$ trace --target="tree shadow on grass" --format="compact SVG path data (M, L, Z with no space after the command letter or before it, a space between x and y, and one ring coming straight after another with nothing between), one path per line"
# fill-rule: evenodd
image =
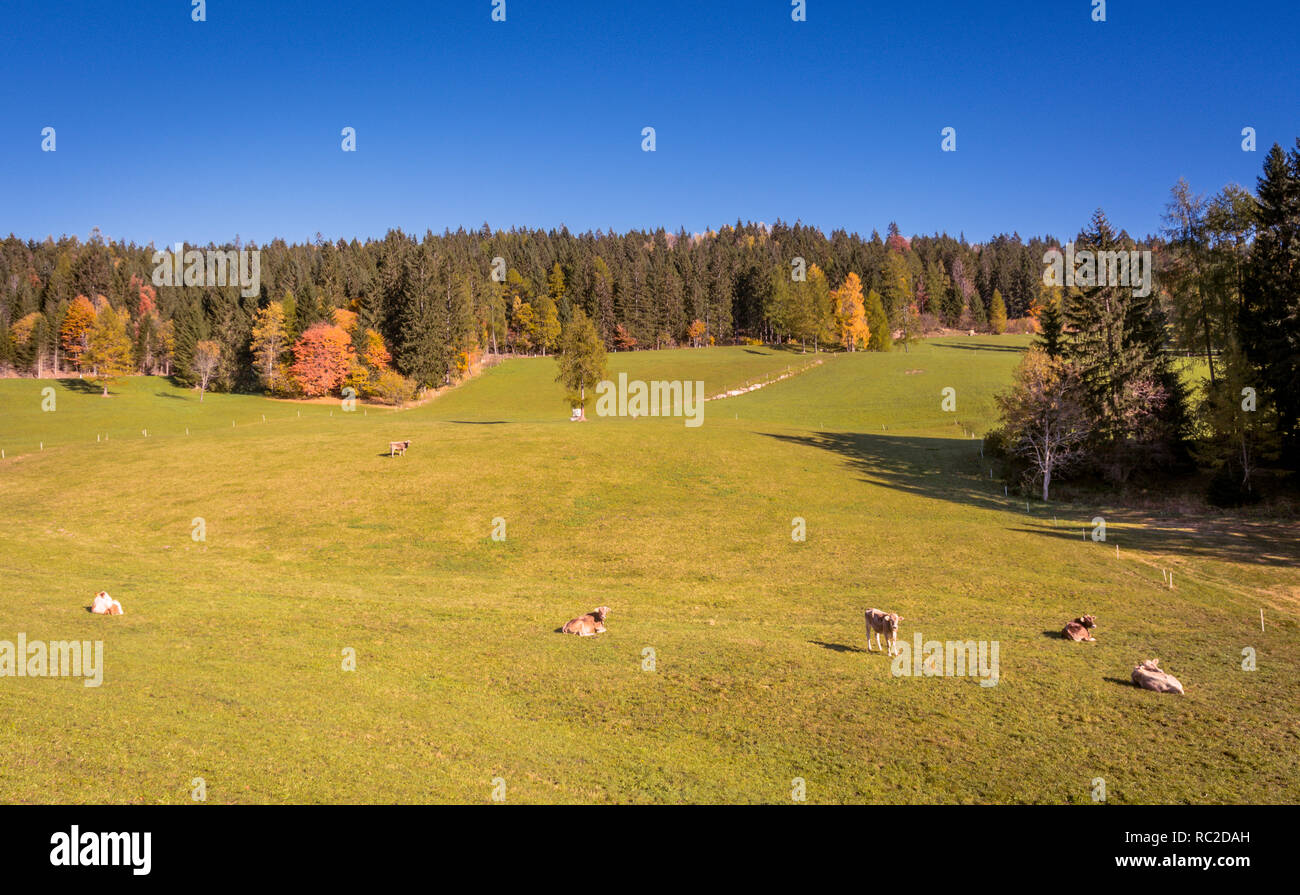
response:
M78 379L63 379L57 380L61 387L71 391L83 394L102 395L104 387L101 383L97 383L91 380L76 378Z
M824 450L843 457L866 483L933 499L944 499L986 509L1009 510L1016 501L1003 496L1001 483L982 478L977 442L965 440L840 432L816 432L809 435L760 433L767 437L788 443Z
M1126 526L1110 533L1105 544L1096 544L1100 548L1109 548L1113 554L1115 544L1123 551L1150 553L1171 553L1222 560L1248 565L1291 568L1300 568L1300 540L1294 523L1281 520L1251 519L1228 517L1165 519L1148 518L1136 513L1122 514L1107 513L1106 518L1108 527L1116 524ZM1050 522L1010 529L1014 531L1043 535L1061 540L1079 539L1079 526L1053 527Z
M951 349L981 351L989 351L1023 353L1028 349L1022 346L995 344L984 342L961 343L943 342L936 342L933 347Z
M1025 498L1004 496L1002 481L987 479L987 464L979 457L977 441L882 434L820 431L809 434L758 433L763 436L791 444L814 448L839 455L869 484L930 499L944 500L977 508L1018 514L1024 524L1007 530L1065 540L1080 539L1083 528L1097 513L1097 507L1084 504L1046 504L1034 500L1031 516L1024 513ZM1155 518L1139 512L1110 510L1104 515L1113 532L1099 547L1153 553L1166 553L1272 567L1300 568L1300 542L1294 521L1248 518L1226 515L1168 518ZM1054 525L1053 514L1061 521Z

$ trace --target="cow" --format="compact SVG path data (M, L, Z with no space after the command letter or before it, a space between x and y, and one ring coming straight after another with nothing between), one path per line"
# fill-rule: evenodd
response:
M123 615L124 611L119 601L113 599L110 595L102 591L97 593L93 599L91 608L92 613L108 615Z
M404 456L411 443L412 442L408 440L390 442L390 457L399 454Z
M885 633L887 654L893 656L897 648L897 638L899 623L904 619L896 613L888 613L874 608L866 611L865 616L866 630L868 642L868 652L872 651L871 644L874 633L877 648L880 648L880 634Z
M609 607L602 606L595 609L590 613L571 620L562 627L562 633L573 634L580 636L592 636L607 631L603 623L609 612Z
M1085 615L1068 622L1062 632L1063 637L1072 641L1095 642L1095 637L1092 636L1091 629L1096 628L1096 620L1094 615Z
M1162 693L1169 692L1184 695L1184 688L1180 681L1167 672L1161 670L1158 665L1159 659L1152 659L1139 664L1132 673L1132 680L1138 687Z

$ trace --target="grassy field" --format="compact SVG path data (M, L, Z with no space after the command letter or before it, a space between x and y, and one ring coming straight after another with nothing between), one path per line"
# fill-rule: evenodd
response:
M0 380L0 641L103 639L104 685L87 689L78 678L0 678L0 802L191 802L191 780L203 777L209 802L488 802L499 777L511 802L790 802L793 778L804 778L809 802L1092 802L1093 778L1104 778L1109 802L1299 802L1300 549L1294 525L1228 516L1147 519L1106 506L1024 503L991 479L978 447L1026 339L962 336L887 354L821 355L823 364L750 394L708 403L699 429L676 418L569 421L552 359L511 360L421 407L400 411L197 394L148 377L123 381L107 400L80 381ZM971 677L895 677L885 655L865 652L862 610L875 606L903 614L902 640L987 640L1000 644L999 684L987 688ZM811 355L740 347L609 355L611 372L644 379L703 379L708 394L811 362ZM1135 663L1155 656L1188 687L1183 699L1137 690L1128 680ZM603 603L612 607L607 635L582 639L554 633L563 621ZM1070 617L1098 614L1097 644L1068 644L1057 633ZM95 617L84 609L101 588L124 602L125 617ZM1106 518L1106 543L1085 538L1094 516ZM407 457L388 458L388 440L412 438ZM942 388L956 389L956 413L940 410ZM1244 648L1257 651L1258 671L1241 670ZM791 539L793 518L806 520L806 542ZM41 411L44 387L52 387L57 409ZM356 671L343 671L343 650L355 649ZM496 518L505 519L505 541L491 538Z

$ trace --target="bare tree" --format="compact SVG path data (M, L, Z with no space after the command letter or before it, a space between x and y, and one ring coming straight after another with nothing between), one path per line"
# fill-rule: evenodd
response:
M197 343L194 355L193 364L194 371L198 376L201 389L200 401L202 402L207 387L219 366L221 348L218 342L210 340L204 340Z
M1091 427L1084 405L1077 371L1070 365L1050 358L1041 350L1035 349L1028 352L1015 374L1015 381L1011 391L998 397L997 402L1002 412L1009 450L1028 462L1042 483L1042 499L1047 502L1053 474L1067 467L1080 457Z

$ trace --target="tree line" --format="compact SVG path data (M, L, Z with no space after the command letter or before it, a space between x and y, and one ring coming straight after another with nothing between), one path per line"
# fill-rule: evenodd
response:
M827 343L877 351L941 326L1000 332L1017 319L1030 319L1042 305L1041 255L1054 240L1002 236L982 245L943 235L904 238L892 223L885 237L823 231L801 224L738 223L705 233L631 231L624 233L478 229L415 237L394 229L378 240L242 243L189 249L260 251L261 277L257 295L243 296L238 286L155 284L154 247L107 240L96 230L86 239L0 240L0 368L23 375L62 375L79 371L156 373L217 390L314 393L324 381L337 391L350 370L375 390L385 374L389 392L451 383L484 354L546 354L556 351L564 328L580 308L610 350L794 340L815 349Z

